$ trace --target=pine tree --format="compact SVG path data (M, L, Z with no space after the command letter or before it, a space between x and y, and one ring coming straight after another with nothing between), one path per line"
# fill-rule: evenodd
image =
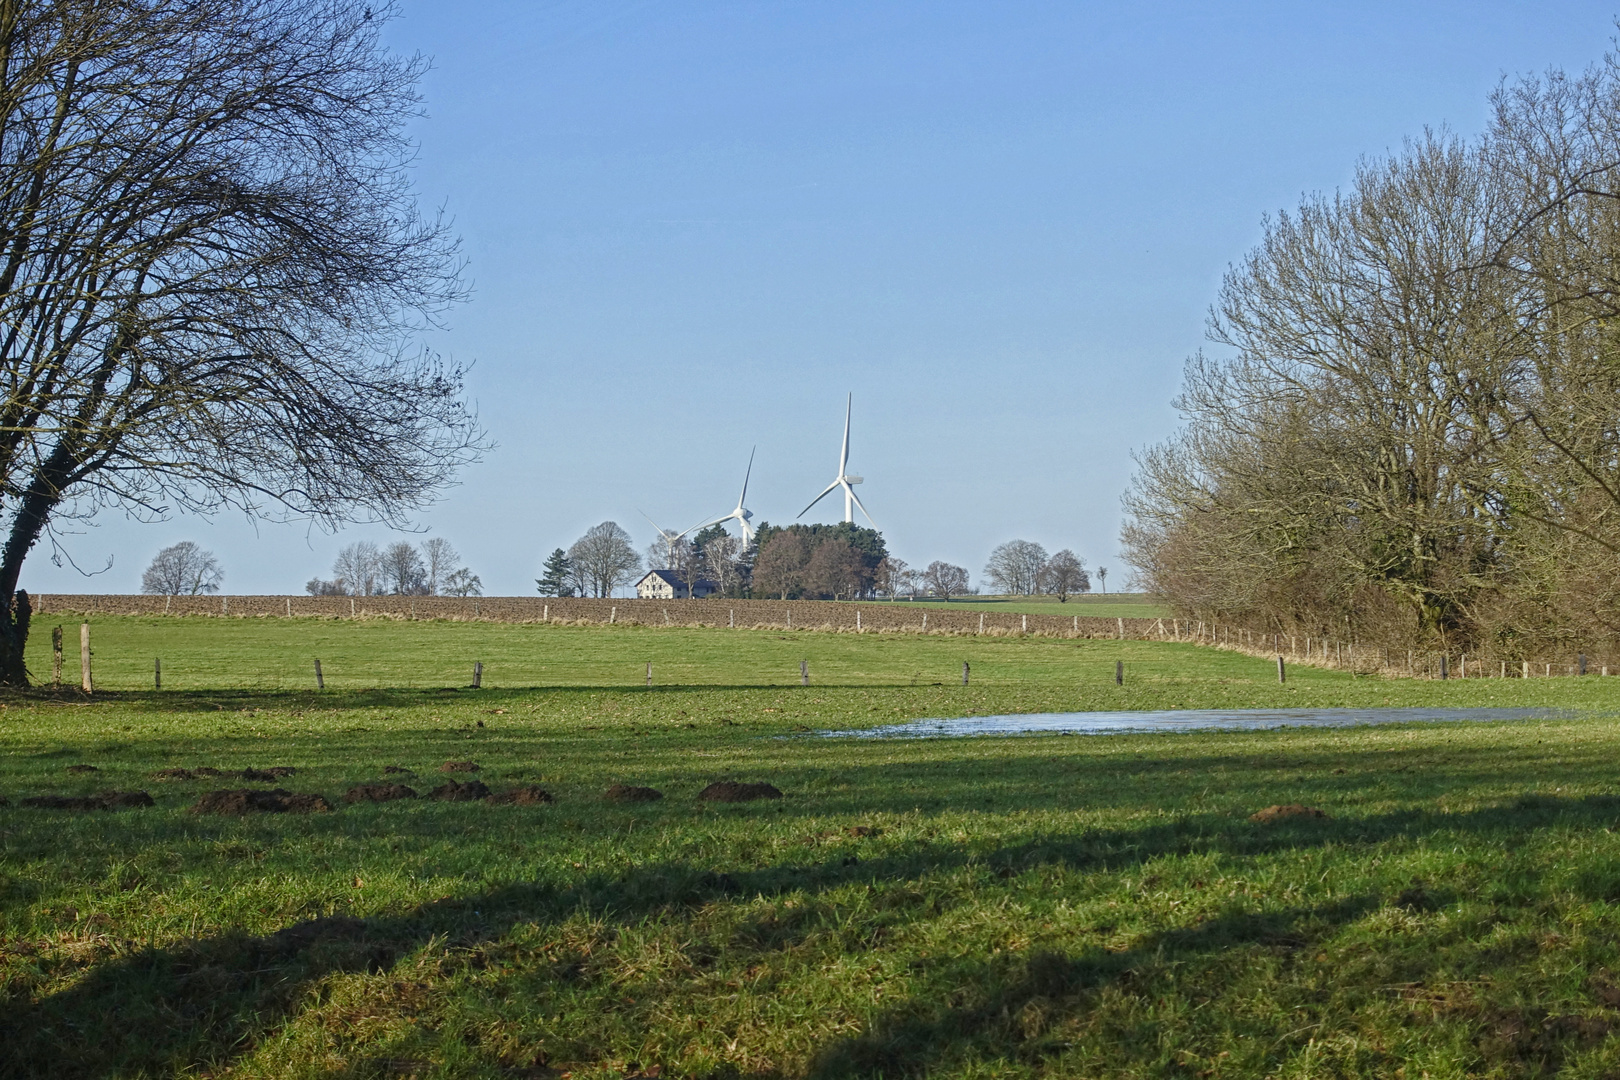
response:
M540 595L564 597L573 596L573 568L565 550L559 547L552 552L543 565L544 576L536 581Z

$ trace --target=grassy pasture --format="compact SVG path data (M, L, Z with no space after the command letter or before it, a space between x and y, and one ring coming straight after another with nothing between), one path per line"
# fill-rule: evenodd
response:
M13 695L0 704L0 955L0 1075L324 1077L924 1076L997 1077L1608 1077L1620 1072L1620 679L1392 680L1297 668L1282 687L1267 662L1187 645L1129 642L302 620L106 619L93 630L99 695ZM1571 720L1255 733L876 742L820 739L801 729L850 728L917 717L1051 709L1388 704L1550 705L1579 711ZM307 816L207 817L185 812L201 791L233 781L153 781L159 767L295 765L285 787L336 797L395 763L425 792L445 760L475 760L491 788L539 782L558 797L549 807L403 801ZM143 787L158 801L151 809L77 814L20 807L22 794L82 794ZM699 804L696 791L721 778L773 782L787 798L740 805ZM613 805L600 797L611 782L649 784L667 795L655 804ZM1251 825L1254 809L1296 801L1332 817ZM333 688L314 694L299 671L318 650ZM486 690L463 690L474 654L487 663ZM165 658L165 692L147 691L152 655ZM1111 685L1114 659L1127 660L1127 686ZM815 685L793 685L807 656ZM661 686L639 686L649 658Z

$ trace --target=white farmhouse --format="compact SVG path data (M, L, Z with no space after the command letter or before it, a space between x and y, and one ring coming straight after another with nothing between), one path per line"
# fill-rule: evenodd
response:
M668 570L651 570L636 584L637 596L642 599L667 599L688 598L687 584L678 574ZM715 582L700 579L695 582L690 591L692 598L705 598L718 591Z

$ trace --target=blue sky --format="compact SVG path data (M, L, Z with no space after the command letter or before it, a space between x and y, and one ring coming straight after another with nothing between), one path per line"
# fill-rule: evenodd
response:
M640 511L681 527L732 508L751 447L759 446L749 502L758 519L787 522L835 475L845 393L855 392L851 471L867 477L860 494L896 553L917 566L941 558L978 572L993 545L1016 537L1074 551L1124 578L1115 548L1131 450L1169 435L1181 362L1202 343L1204 318L1225 267L1257 239L1261 216L1346 182L1359 156L1378 155L1429 125L1472 135L1487 121L1489 93L1503 76L1595 62L1611 44L1614 8L1592 3L1209 4L769 2L404 3L389 41L433 57L415 175L424 204L446 209L463 239L475 293L431 346L474 366L469 390L497 447L418 521L453 542L492 595L530 593L544 555L606 518L621 522L644 546L654 535ZM153 552L191 538L222 557L228 593L299 591L350 540L396 538L377 526L326 534L298 525L253 525L237 517L138 524L111 513L65 544L80 567L113 566L90 580L36 550L21 583L34 591L134 591ZM835 520L842 506L829 496L809 519Z

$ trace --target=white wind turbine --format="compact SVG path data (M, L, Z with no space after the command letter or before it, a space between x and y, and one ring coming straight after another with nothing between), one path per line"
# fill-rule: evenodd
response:
M847 466L849 454L850 420L852 405L852 392L846 402L846 420L838 476L797 516L801 518L823 498L836 489L842 487L844 494L844 521L853 524L853 509L858 506L871 525L876 529L876 525L854 491L853 486L863 482L863 477L847 475Z
M741 529L745 546L752 543L756 532L751 524L752 512L745 507L746 494L751 472L751 466L757 446L751 452L745 478L736 508L728 514L708 522L704 527L736 519Z
M644 512L639 511L653 526L657 532L660 540L665 546L666 554L666 565L663 569L675 569L675 549L682 539L697 529L703 527L700 523L679 532L667 530L659 526Z

